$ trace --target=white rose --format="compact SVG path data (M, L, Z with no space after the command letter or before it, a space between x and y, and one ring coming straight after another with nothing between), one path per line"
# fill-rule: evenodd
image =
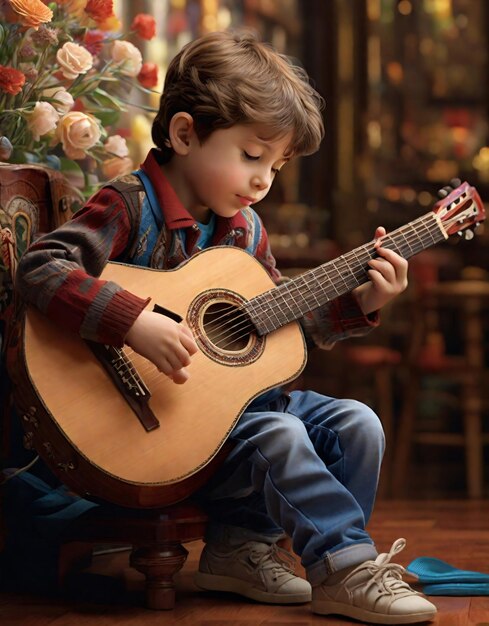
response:
M43 95L46 97L54 100L52 104L59 114L63 115L69 112L73 108L74 104L74 100L71 94L62 87L54 87L43 90Z
M70 79L75 79L78 75L83 74L90 70L93 65L93 58L90 52L85 48L73 42L67 42L58 51L56 57L65 78Z
M87 155L87 151L91 148L99 141L101 134L101 129L96 118L82 112L75 111L65 114L59 121L56 131L56 138L62 142L63 149L66 155L72 159L84 159Z
M129 153L129 151L125 139L119 135L114 135L109 138L104 145L106 152L121 158L126 157Z
M118 40L114 42L112 49L112 58L120 67L120 72L128 76L134 77L138 75L142 66L142 55L139 49L130 42Z
M46 102L37 102L33 111L29 116L27 120L28 126L32 134L35 141L39 141L40 137L54 130L56 127L60 116L54 107L50 104Z

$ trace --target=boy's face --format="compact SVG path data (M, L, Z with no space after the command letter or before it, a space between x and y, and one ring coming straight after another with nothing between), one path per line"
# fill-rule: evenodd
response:
M186 204L188 209L197 221L206 221L209 216L209 209L218 215L226 218L233 217L241 208L257 203L266 196L278 171L289 160L284 155L291 141L290 134L272 141L264 139L265 133L259 127L250 125L236 125L228 129L215 130L201 145L195 133L191 134L189 151L182 164L189 194Z

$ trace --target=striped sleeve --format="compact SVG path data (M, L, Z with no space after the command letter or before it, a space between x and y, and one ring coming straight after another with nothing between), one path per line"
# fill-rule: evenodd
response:
M23 299L34 305L50 317L52 321L79 334L84 338L122 347L127 332L148 302L132 294L113 283L98 278L107 262L118 257L132 239L132 226L124 203L120 195L108 186L92 197L73 219L54 231L43 236L30 246L21 259L16 273L16 287Z
M336 342L350 337L363 336L367 334L381 322L379 313L375 312L365 316L361 310L353 294L346 294L315 310L304 317L301 323L309 345L315 346L325 349L331 349Z

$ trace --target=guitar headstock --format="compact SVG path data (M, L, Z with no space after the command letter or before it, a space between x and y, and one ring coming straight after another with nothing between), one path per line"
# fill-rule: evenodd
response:
M435 204L433 210L439 218L442 226L448 236L458 233L469 239L473 237L473 230L484 220L486 215L483 203L476 189L465 182L460 185L444 198Z

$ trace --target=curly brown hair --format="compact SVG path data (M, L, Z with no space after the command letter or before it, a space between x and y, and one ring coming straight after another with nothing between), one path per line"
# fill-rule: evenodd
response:
M258 124L268 129L269 140L292 133L292 139L287 152L289 157L310 154L318 149L324 134L324 127L322 117L323 99L310 84L307 74L301 67L294 65L288 57L277 52L268 44L260 41L252 31L228 31L209 33L187 44L172 60L167 71L159 108L152 127L152 138L156 146L162 151L165 160L169 160L173 153L169 140L169 127L172 117L178 112L187 112L193 117L195 130L202 144L214 130L228 128L238 124Z

